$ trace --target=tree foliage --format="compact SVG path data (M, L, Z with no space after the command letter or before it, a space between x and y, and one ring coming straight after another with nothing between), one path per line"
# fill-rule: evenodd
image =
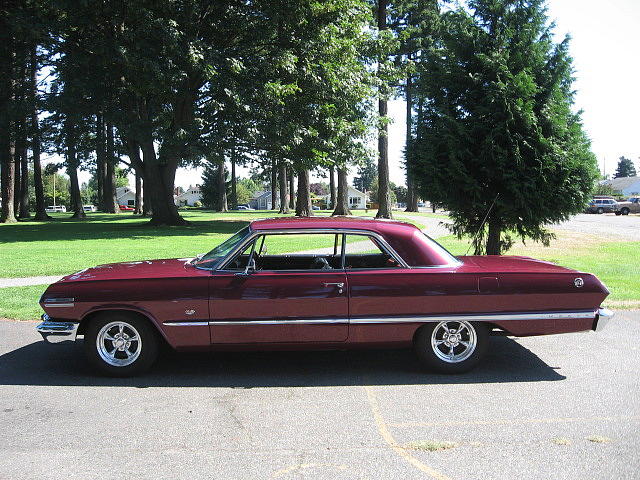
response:
M547 224L562 221L583 209L597 176L596 161L581 125L580 114L573 111L572 68L568 50L569 38L554 44L552 28L547 22L543 0L469 0L466 5L446 12L442 16L436 43L419 65L418 93L424 109L418 123L414 157L415 173L421 196L447 208L451 213L454 232L459 235L478 233L474 243L476 253L497 254L509 248L513 241L512 235L547 243L552 235L543 227ZM487 228L479 228L488 211Z
M627 177L632 177L637 175L635 167L633 162L629 159L623 156L621 156L618 163L616 172L615 173L614 178Z

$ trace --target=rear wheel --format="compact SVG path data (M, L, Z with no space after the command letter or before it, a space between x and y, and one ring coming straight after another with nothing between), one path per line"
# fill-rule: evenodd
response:
M628 215L630 212L629 208L625 208L627 207L623 208L622 209L621 211L622 215Z
M418 331L414 339L414 349L422 365L431 370L448 374L468 372L478 364L486 352L489 339L488 329L485 324L481 323L451 320L438 323L427 324Z
M135 315L124 312L106 312L92 319L85 332L84 343L85 353L90 364L106 375L117 377L123 377L137 375L147 370L156 360L158 352L158 340L156 331L146 320Z

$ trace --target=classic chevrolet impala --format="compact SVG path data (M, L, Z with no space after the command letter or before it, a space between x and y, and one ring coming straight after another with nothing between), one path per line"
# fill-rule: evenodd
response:
M322 218L282 218L255 221L206 254L194 258L128 262L95 266L70 275L49 286L39 301L46 313L37 329L47 341L84 337L84 346L89 362L106 375L125 376L142 372L152 365L163 342L178 350L303 349L413 347L420 361L428 368L445 373L465 372L478 364L487 349L490 334L525 336L600 330L613 314L600 306L610 292L595 276L530 258L509 256L465 256L456 258L414 226L407 223L347 217Z

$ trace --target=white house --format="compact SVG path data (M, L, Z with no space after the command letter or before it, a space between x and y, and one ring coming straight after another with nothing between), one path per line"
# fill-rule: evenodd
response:
M271 191L262 191L256 193L253 198L249 202L249 206L255 210L269 210L273 209L272 206Z
M196 185L195 187L190 185L188 189L183 193L176 196L175 201L176 205L180 207L183 206L194 206L196 202L202 202L202 194L200 185Z
M621 192L622 195L627 196L640 194L640 176L636 176L632 177L624 177L616 178L602 182L602 183L610 185L614 190Z
M348 188L348 200L349 208L354 210L367 208L368 196L367 194L360 191L349 185ZM330 195L326 195L323 197L326 202L328 209L332 209L335 207L331 203L331 199Z
M118 205L124 205L130 207L135 207L135 190L133 190L128 187L116 187L116 197Z

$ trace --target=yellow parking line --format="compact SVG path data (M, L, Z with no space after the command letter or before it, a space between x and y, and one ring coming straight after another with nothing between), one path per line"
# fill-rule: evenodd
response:
M425 464L416 458L407 450L399 445L395 440L388 428L380 411L379 405L373 387L366 385L362 387L365 389L370 407L372 413L377 427L380 434L388 445L399 455L405 460L418 469L436 480L452 480L451 478L439 472Z
M507 419L483 420L460 421L444 422L412 422L390 423L389 426L394 427L443 427L472 425L498 425L537 424L570 423L596 421L603 421L607 422L618 421L636 421L640 420L640 416L618 416L616 417L568 417L546 418Z

